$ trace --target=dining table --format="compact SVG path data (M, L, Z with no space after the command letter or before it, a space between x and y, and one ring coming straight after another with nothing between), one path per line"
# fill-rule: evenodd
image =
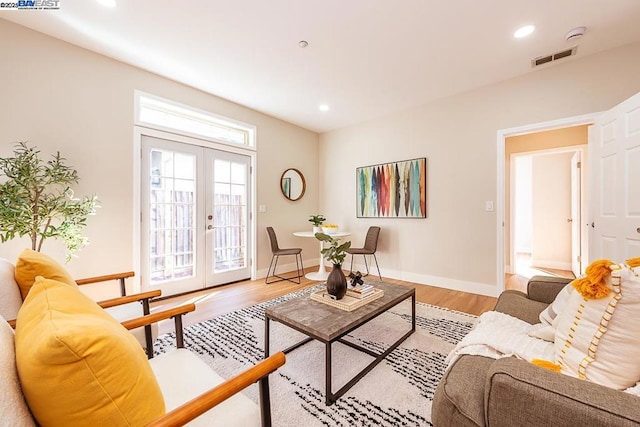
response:
M305 273L305 277L311 280L318 281L325 281L329 275L329 271L325 267L324 259L321 252L323 248L323 242L319 240L319 246L320 250L318 271L310 272L306 274ZM315 238L315 233L312 231L297 231L293 233L294 236L308 238ZM348 236L352 233L344 231L338 231L327 234L334 238L339 238Z

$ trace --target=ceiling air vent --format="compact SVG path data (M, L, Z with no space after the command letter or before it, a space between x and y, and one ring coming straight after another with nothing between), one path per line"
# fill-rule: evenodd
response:
M567 57L575 55L577 52L577 46L576 46L569 49L551 54L535 58L531 62L531 67L535 67L561 59Z

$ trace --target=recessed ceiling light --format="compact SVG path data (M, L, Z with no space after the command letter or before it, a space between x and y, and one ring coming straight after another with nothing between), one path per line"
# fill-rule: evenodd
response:
M329 111L329 106L326 104L322 104L318 106L319 110L324 112Z
M116 7L116 0L96 0L96 1L104 6L109 7L111 8Z
M528 36L533 33L535 29L535 25L528 25L520 28L514 33L514 37L517 38L523 38Z

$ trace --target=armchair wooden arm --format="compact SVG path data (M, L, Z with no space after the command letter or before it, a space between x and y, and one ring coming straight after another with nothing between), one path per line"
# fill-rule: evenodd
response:
M99 305L103 308L107 308L129 303L133 302L146 300L157 297L161 296L161 290L156 290L114 298L98 302Z
M182 320L182 315L196 310L195 304L191 303L140 317L129 320L121 323L125 328L130 330L142 326L149 327L150 324L171 318L174 318L176 335L176 344L177 348L184 348ZM153 358L153 351L152 346L147 348L147 354L148 358Z
M183 315L187 313L195 311L196 307L195 304L191 303L175 307L140 317L139 317L122 322L122 325L127 329L133 329L171 318Z
M132 271L127 272L119 273L114 274L99 276L76 280L77 285L84 285L97 283L114 280L119 280L120 286L121 296L126 296L125 278L134 277L135 273Z
M270 425L270 403L268 400L268 394L263 391L268 388L268 375L285 364L286 359L283 352L278 352L233 378L204 393L188 402L171 411L148 425L151 427L166 427L181 426L201 415L220 403L254 383L260 381L260 397L262 402L263 420L264 425Z

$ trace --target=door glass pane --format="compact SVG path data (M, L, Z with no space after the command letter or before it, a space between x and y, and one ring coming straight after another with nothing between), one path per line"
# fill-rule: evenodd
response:
M246 164L220 159L214 159L214 230L214 272L220 272L247 267L246 240L247 212L246 208L247 192L247 168Z
M196 210L195 199L195 167L196 157L192 155L163 150L153 149L150 154L150 187L149 210L150 214L149 243L150 278L152 284L178 278L193 277L195 273L195 214Z

